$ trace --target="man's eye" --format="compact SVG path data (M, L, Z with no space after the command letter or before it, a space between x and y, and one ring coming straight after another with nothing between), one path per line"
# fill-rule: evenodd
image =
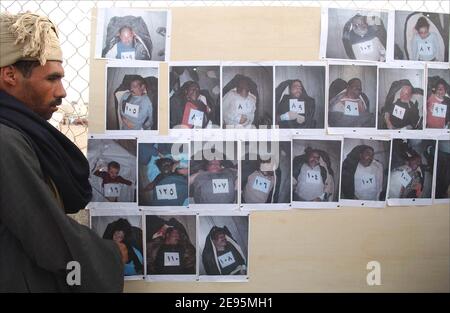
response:
M62 79L62 77L60 76L49 76L47 79L47 80L52 81L57 81Z

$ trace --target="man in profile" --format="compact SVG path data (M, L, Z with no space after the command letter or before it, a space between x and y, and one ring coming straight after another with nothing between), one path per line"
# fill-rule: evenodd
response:
M64 74L61 51L55 26L48 18L30 13L12 15L2 13L0 17L0 142L1 150L0 171L0 292L121 292L123 288L123 267L125 251L112 240L104 240L87 227L79 224L65 213L75 213L84 208L93 195L89 180L89 165L84 155L68 138L47 122L58 108L66 94L62 81ZM69 264L79 263L79 284L69 284L68 275L72 269Z

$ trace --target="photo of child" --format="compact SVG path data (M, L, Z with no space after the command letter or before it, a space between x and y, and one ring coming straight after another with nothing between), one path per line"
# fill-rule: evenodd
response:
M110 161L107 165L106 169L103 164L98 165L95 170L94 175L101 178L105 197L111 202L117 202L118 196L120 193L120 188L121 188L120 184L124 184L129 186L133 184L131 181L126 179L119 175L120 169L120 164L114 161Z
M136 202L136 156L137 144L135 139L105 139L91 135L88 141L88 152L87 156L90 167L90 176L89 180L93 190L91 202L104 202L109 203L132 202Z

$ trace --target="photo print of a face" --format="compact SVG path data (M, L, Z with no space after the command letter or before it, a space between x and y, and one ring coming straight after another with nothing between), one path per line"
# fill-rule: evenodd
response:
M222 66L222 80L223 84L222 95L222 110L223 128L242 128L246 129L255 128L271 128L273 121L273 66Z
M450 69L432 68L428 67L427 101L426 106L426 128L446 130L448 133L450 126Z
M196 249L196 215L146 215L146 223L147 275L177 275L175 276L195 275L197 258Z
M138 204L141 206L159 207L157 206L168 207L186 206L189 204L188 193L188 171L189 155L188 153L189 143L161 143L139 143L138 156L139 197Z
M91 227L102 239L112 240L118 245L125 262L124 267L124 276L126 277L144 275L143 239L142 216L138 215L114 216L107 215L109 216L91 216Z
M243 204L264 204L264 208L270 208L269 204L290 204L291 200L291 141L246 141L242 142L241 173L241 203Z
M340 65L334 64L329 66L329 97L328 126L335 128L375 128L376 99L377 95L377 67L370 65Z
M195 128L220 128L220 66L170 66L169 72L170 78L170 86L169 90L170 104L170 128L186 128L190 129Z
M386 59L388 12L352 10L344 9L328 8L327 21L328 27L322 31L322 43L326 42L326 50L325 54L326 58L335 59L349 59L384 62Z
M88 138L87 157L90 167L90 176L89 180L92 186L93 192L92 202L105 202L109 203L122 202L136 202L136 151L137 147L135 139L104 139Z
M325 109L324 103L325 101L325 66L275 66L275 126L281 129L324 129Z
M248 274L248 247L249 225L249 220L248 216L199 216L199 247L200 255L199 274L210 276L242 276Z
M396 204L400 205L405 203L409 205L414 203L421 204L417 199L428 199L426 203L431 204L432 189L436 140L424 139L400 139L396 138L392 140L392 151L389 188L388 196L389 204ZM394 201L400 199L414 200L413 202L407 201Z
M423 106L424 100L423 81L424 69L386 68L379 68L378 106L378 129L397 130L421 130L423 127Z
M107 67L106 100L106 130L136 131L145 130L158 130L158 67L121 67L109 63Z
M400 60L423 61L432 62L449 62L449 14L411 11L395 11L395 35L394 60Z
M387 187L391 144L390 140L382 140L351 138L344 138L343 153L343 159L341 175L341 195L340 199L355 200L370 206L370 201L385 201Z
M450 140L438 140L438 150L437 161L436 174L435 195L435 199L450 199ZM447 204L450 202L446 202Z
M340 139L333 140L319 139L293 139L292 144L292 161L293 201L298 203L302 202L308 205L309 208L336 207L339 200L339 191L342 143Z
M167 48L169 43L168 36L169 27L168 22L168 11L158 10L149 10L122 8L99 8L97 12L96 54L97 58L117 59L128 60L147 60L161 61L168 60Z
M238 160L237 141L191 141L191 150L189 182L189 204L216 204L237 206L238 200ZM214 209L218 206L208 206L208 208Z

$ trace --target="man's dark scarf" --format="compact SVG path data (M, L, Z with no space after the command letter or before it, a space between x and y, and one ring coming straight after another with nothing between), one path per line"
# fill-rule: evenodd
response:
M38 157L43 173L54 182L62 199L66 213L75 213L84 208L92 197L92 189L88 179L89 177L89 163L81 151L65 136L58 130L38 115L17 99L0 90L0 123L6 125L19 131L29 138Z

